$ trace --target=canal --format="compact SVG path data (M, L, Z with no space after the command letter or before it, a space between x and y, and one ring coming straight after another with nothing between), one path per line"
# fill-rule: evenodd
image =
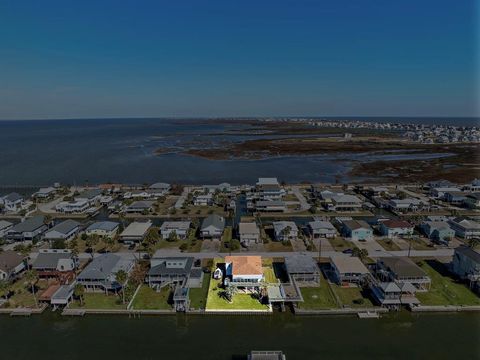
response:
M284 350L288 360L301 359L480 359L480 313L444 314L427 314L417 315L405 312L386 315L379 319L361 320L355 317L302 317L289 314L276 314L272 316L207 316L197 315L130 318L126 316L87 316L83 318L68 318L47 311L43 315L26 318L12 318L8 316L0 316L0 359L117 359L242 359L251 350Z

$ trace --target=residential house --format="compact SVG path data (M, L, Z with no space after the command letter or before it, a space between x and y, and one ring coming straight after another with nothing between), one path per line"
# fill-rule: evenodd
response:
M314 220L316 221L309 222L308 225L309 231L313 239L322 238L332 238L336 236L337 232L335 228L331 222L330 221L326 221Z
M186 239L188 236L191 224L191 221L165 221L160 228L160 233L163 239L168 239L173 232L178 239Z
M93 188L84 191L75 196L75 201L87 201L89 204L89 206L95 206L99 201L102 195L102 189L97 188Z
M417 265L408 257L383 257L377 259L377 267L376 274L380 281L394 281L398 283L409 283L415 287L419 291L425 292L429 290L431 282L431 280L424 270Z
M408 222L403 220L386 220L380 222L380 231L383 236L386 236L391 239L400 236L409 236L413 235L414 230L414 226Z
M4 220L0 220L0 239L4 238L9 230L13 227L13 223Z
M218 239L222 236L225 226L225 219L220 216L215 214L211 214L204 219L201 225L200 234L202 238L213 238Z
M32 195L34 198L39 200L42 201L44 200L53 198L56 192L56 189L53 187L48 187L44 188L40 188L37 192Z
M12 241L28 241L39 240L42 235L48 228L48 224L45 223L45 217L41 215L38 215L27 219L15 225L9 230L7 232L7 240Z
M342 230L343 236L350 238L352 240L364 240L368 241L373 239L373 230L365 221L361 220L347 220L342 222Z
M193 257L166 257L155 254L150 263L150 268L147 274L146 280L150 287L155 288L159 288L167 284L172 284L192 287L192 282L189 280L193 272L193 277L195 285L194 287L198 287L199 283L203 274L200 268L193 268ZM200 274L200 278L196 277Z
M67 241L72 239L76 237L80 230L81 224L76 221L68 219L56 225L49 230L45 232L44 239L48 241L62 240Z
M388 204L388 208L393 211L400 212L415 212L426 206L423 202L417 199L413 198L407 198L403 199L393 199L389 200Z
M132 271L135 263L133 259L129 259L112 253L107 253L94 258L77 277L77 283L82 284L87 292L104 292L111 291L118 292L126 284L119 283L116 278L116 274L121 270L128 274Z
M438 243L447 243L455 237L455 232L449 225L447 221L426 221L420 225L422 232L430 239Z
M162 182L159 182L152 184L149 188L153 190L161 191L163 193L161 194L166 194L170 191L171 187L170 184Z
M27 268L27 261L26 257L19 254L14 251L8 250L0 252L0 280L9 282L14 281L21 272Z
M375 302L380 306L392 309L398 309L402 305L417 305L421 302L415 296L417 290L411 283L401 283L392 281L384 282L372 281L370 284L370 288Z
M468 208L471 209L479 209L480 207L480 192L476 192L476 193L467 194L463 202L463 205Z
M255 188L257 193L260 200L281 200L284 195L285 195L285 191L280 185L277 178L259 178L256 184Z
M466 186L465 185L465 190L467 190L473 192L480 192L480 179L474 179L471 183Z
M370 273L364 264L360 260L358 257L334 256L330 258L330 264L332 271L333 276L333 280L338 284L361 284L364 280Z
M470 239L476 237L480 237L480 224L472 220L460 217L458 217L453 219L448 222L450 226L455 232L456 236L466 239Z
M64 201L63 201L59 203L55 206L56 211L63 213L70 214L74 214L83 213L87 211L90 207L90 204L88 200L82 199L78 199L80 200Z
M147 213L152 211L154 203L154 201L134 201L133 203L126 207L125 212L130 213Z
M466 199L466 195L468 194L461 191L450 191L445 193L444 198L445 201L452 205L462 205Z
M456 275L462 279L469 281L470 285L475 291L480 292L480 251L466 246L461 246L456 248L453 256L452 265L453 271Z
M299 231L297 225L292 221L275 221L277 222L273 222L274 236L275 240L278 241L284 241L295 240L299 237L298 236Z
M66 249L41 249L32 264L32 269L36 271L39 277L44 278L55 278L65 280L67 279L72 280L74 277L76 269L78 265L78 260L70 250Z
M99 221L101 222L96 222L92 224L86 229L86 233L88 236L95 235L104 238L114 238L117 233L118 233L119 227L119 223L110 221Z
M23 196L17 193L13 192L11 193L6 195L2 197L0 197L0 205L3 205L5 213L6 212L17 212L25 208L25 201Z
M345 211L357 211L361 209L362 205L362 201L357 197L353 195L345 194L335 194L330 197L331 202L331 206L329 208L330 211L338 211L336 212Z
M231 284L238 287L243 287L247 288L259 286L264 277L261 256L225 256L225 284Z
M261 212L285 212L287 208L287 207L284 201L278 200L258 200L257 202L256 200L254 207L256 211Z
M125 243L129 243L129 244L137 242L142 242L147 234L149 230L152 226L152 221L138 222L135 221L129 224L119 236L119 241Z
M260 243L260 230L256 223L254 222L241 222L238 229L240 241L243 245L247 246Z
M444 198L446 193L451 192L460 192L460 189L457 187L437 187L430 190L430 192L431 196L441 199L443 199Z
M292 256L285 257L285 267L287 271L291 278L298 282L308 283L311 282L319 284L320 280L320 271L319 267L317 263L312 256L305 254L301 254L299 253Z
M193 205L196 206L210 206L214 204L213 195L212 193L207 193L209 194L200 194L195 196L193 201Z

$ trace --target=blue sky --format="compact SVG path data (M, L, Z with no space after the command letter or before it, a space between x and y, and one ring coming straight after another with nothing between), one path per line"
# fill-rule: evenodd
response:
M238 1L106 1L96 0L74 1L2 0L0 4L0 119L75 118L90 117L301 116L341 116L345 115L384 116L480 116L477 103L479 74L478 67L478 1L417 0L393 1L386 0Z

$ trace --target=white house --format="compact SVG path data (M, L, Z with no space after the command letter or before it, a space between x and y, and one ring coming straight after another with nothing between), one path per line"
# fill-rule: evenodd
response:
M86 234L90 236L95 235L106 238L113 238L117 233L119 229L119 224L115 222L107 221L99 221L101 222L96 222L90 225L86 230Z
M90 204L88 201L83 199L84 200L64 201L63 201L59 203L55 206L56 211L69 214L79 213L83 213L90 208Z
M260 231L256 223L254 222L243 222L239 223L239 234L240 242L245 245L248 246L252 244L256 244L260 242Z
M455 232L456 236L466 239L469 239L475 237L480 237L480 224L472 220L469 220L465 218L458 217L458 218L453 219L448 222L450 226Z
M203 220L200 231L201 238L219 238L222 236L225 226L225 219L219 215L213 214L208 216Z
M152 225L152 221L147 221L145 222L133 222L128 225L120 235L119 241L126 243L142 242Z
M207 193L209 194L204 194L198 195L194 197L193 204L196 206L209 206L213 204L213 194L211 193Z
M181 239L185 239L187 238L191 223L190 221L166 221L161 225L160 230L160 232L163 239L168 239L172 233L176 234L177 238Z
M274 234L275 240L280 241L293 240L297 239L298 235L298 230L299 232L297 225L292 221L275 221L277 222L273 222Z
M391 239L400 236L406 236L413 235L414 226L406 221L400 220L385 220L380 223L380 231L383 236L386 236Z
M226 281L227 282L239 287L257 287L263 279L263 270L261 256L226 256L225 259Z
M335 228L332 223L328 221L323 221L318 220L310 222L309 223L308 225L311 236L315 239L320 238L330 238L334 237L337 233L336 229Z
M2 204L3 205L6 212L17 212L25 208L25 202L23 196L17 193L13 192L0 198L0 204Z
M80 223L76 221L68 219L56 225L49 230L45 232L44 238L48 241L63 240L67 241L74 238L78 234L80 230Z
M37 215L15 225L7 231L7 240L12 241L32 241L39 238L48 228L48 224L45 224L45 216Z

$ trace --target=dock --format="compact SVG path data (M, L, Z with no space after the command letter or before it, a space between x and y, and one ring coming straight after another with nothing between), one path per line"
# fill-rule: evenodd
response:
M361 319L371 319L375 318L376 319L380 318L380 314L377 312L372 312L368 311L366 312L358 312L358 317Z
M27 308L15 308L17 309L13 309L10 313L10 316L23 316L27 317L31 316L32 312L32 310Z
M70 309L66 308L61 314L63 316L79 316L83 317L85 314L85 310L81 309Z

